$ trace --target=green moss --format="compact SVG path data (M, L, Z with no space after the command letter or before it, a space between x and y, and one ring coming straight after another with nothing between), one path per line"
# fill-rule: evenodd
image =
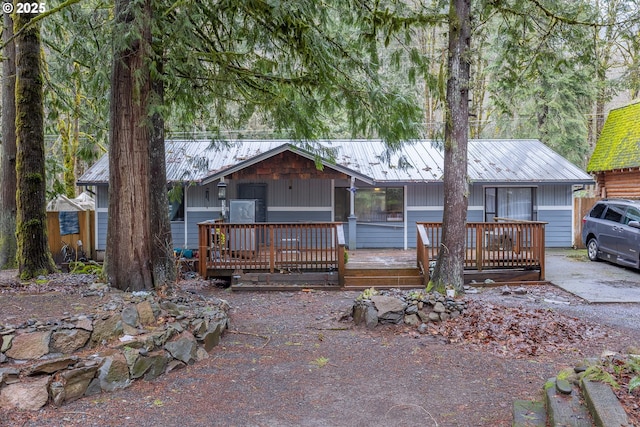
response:
M612 110L609 114L596 145L595 149L587 167L587 171L592 172L606 171L640 166L640 102L639 102L620 108Z
M555 378L552 378L545 382L543 388L545 391L554 387L555 387Z

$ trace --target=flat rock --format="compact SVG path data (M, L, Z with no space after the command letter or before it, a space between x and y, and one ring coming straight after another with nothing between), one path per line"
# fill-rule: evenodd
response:
M65 369L74 364L78 361L78 356L67 357L57 358L40 362L32 366L28 375L51 374L57 372L57 371Z
M91 335L89 331L82 329L61 329L53 332L52 334L50 343L51 351L66 354L70 354L83 347L88 342Z
M6 355L11 358L20 360L27 359L36 359L48 353L49 353L49 344L51 333L51 331L45 331L41 332L35 332L16 335L12 341L11 348L6 351Z
M374 304L378 312L379 317L389 312L404 312L406 304L398 298L385 296L381 295L375 295L371 297L371 300Z
M36 411L44 406L49 398L48 387L50 376L45 376L32 381L25 381L8 385L0 390L0 407L7 409L16 409Z

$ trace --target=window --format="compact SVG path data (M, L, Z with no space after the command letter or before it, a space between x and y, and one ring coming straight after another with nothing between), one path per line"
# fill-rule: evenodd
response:
M589 214L590 217L599 218L601 217L606 207L607 206L603 203L597 203L592 209Z
M170 221L184 221L184 192L181 187L175 187L169 190L168 194L169 204L168 208Z
M640 210L637 209L632 207L629 207L626 212L625 216L624 223L627 224L631 221L640 221Z
M624 212L624 206L610 205L607 210L605 214L604 219L610 221L618 223L622 220Z
M365 222L402 222L404 219L404 193L403 188L370 188L366 189L358 189L355 195L355 214L358 221ZM350 193L348 188L342 187L335 189L335 221L347 221L350 213Z
M485 187L485 221L492 221L496 217L520 220L536 220L535 203L535 188L531 187Z

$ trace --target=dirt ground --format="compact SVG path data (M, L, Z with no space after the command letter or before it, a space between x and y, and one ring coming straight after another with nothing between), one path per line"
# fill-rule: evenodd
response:
M478 294L465 296L471 307L468 314L420 335L415 328L402 325L386 325L370 330L341 319L349 312L357 292L295 292L235 293L200 280L181 281L180 289L226 299L231 305L231 327L207 359L152 381L138 381L125 390L88 397L58 408L50 406L38 412L0 411L0 425L15 426L376 426L511 426L513 401L517 399L541 399L543 383L564 368L572 367L585 358L599 356L604 350L621 351L640 344L640 305L589 305L551 285L527 287L527 293L503 295L503 288L482 288ZM12 323L45 313L54 318L66 312L85 312L100 301L100 296L80 296L90 280L57 274L45 284L29 287L5 282L0 287L0 323ZM498 324L506 325L506 331L499 331Z

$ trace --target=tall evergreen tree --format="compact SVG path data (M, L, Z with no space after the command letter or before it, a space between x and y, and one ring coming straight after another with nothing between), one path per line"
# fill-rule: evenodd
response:
M30 23L36 14L14 14L14 24L16 55L16 119L15 123L17 152L16 165L17 187L17 216L16 220L17 238L17 253L18 267L22 278L30 278L56 271L47 240L45 194L46 189L44 147L44 123L41 48L39 23Z
M153 264L151 247L153 242L150 221L150 147L151 129L149 121L149 105L151 90L149 63L151 52L151 7L150 0L131 2L127 0L116 0L115 5L115 33L121 37L114 37L114 49L111 82L109 164L109 208L105 265L105 272L112 285L118 289L134 291L154 289L152 270Z
M444 153L444 206L442 240L432 280L437 289L450 284L459 292L463 290L466 224L468 201L467 151L469 128L469 100L471 16L470 16L471 0L451 0L449 12L449 41L448 50L446 111Z

